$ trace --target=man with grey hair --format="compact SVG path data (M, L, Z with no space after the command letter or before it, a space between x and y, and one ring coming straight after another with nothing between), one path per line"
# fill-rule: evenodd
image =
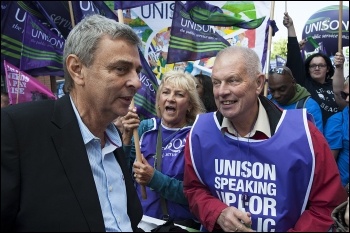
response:
M127 113L134 95L141 85L138 75L142 68L138 50L140 40L135 32L128 26L99 15L93 15L85 18L74 27L67 38L64 49L65 86L70 93L57 100L49 100L30 102L11 106L1 109L1 231L71 231L123 232L142 231L137 226L141 220L143 213L122 148L122 141L116 128L112 123L114 119Z
M265 82L265 76L262 72L260 59L252 49L233 45L219 52L214 63L212 72L213 92L218 111L214 113L199 114L189 134L185 150L184 192L189 202L190 210L200 221L204 230L215 231L259 231L274 231L278 232L293 231L328 231L332 224L331 211L346 199L346 193L341 184L339 173L326 140L313 123L307 120L306 109L281 110L267 98L261 95Z

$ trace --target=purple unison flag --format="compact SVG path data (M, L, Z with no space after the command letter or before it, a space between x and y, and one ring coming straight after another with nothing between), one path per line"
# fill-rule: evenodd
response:
M159 2L162 2L160 1L114 1L114 8L115 10L122 9L128 9L135 8L140 6L147 5Z
M54 28L66 39L69 33L72 29L72 24L69 10L68 1L33 1L37 8L49 23Z
M29 102L34 100L45 99L56 99L56 97L46 86L36 79L26 73L21 71L16 67L9 63L4 60L4 64L7 83L7 87L10 103L11 104L15 104L25 102Z
M156 114L155 104L156 98L156 94L158 87L158 83L157 79L148 64L144 56L140 50L139 48L139 53L141 62L143 68L139 76L142 84L141 88L139 89L134 97L135 106L137 107L137 112L141 119L145 119L154 117L158 114Z
M36 17L29 14L28 13L25 20L25 24L22 43L23 45L22 54L20 60L20 70L32 73L34 69L42 68L40 70L41 74L46 73L50 73L50 75L62 76L64 75L62 62L63 58L63 53L64 45L65 41L63 37L59 37L46 26L41 23Z
M93 1L93 2L95 6L99 11L99 14L111 19L113 19L117 21L119 21L117 15L108 7L104 1Z
M118 18L114 12L102 1L72 1L71 4L72 4L73 14L74 15L75 23L76 24L82 20L82 19L88 15L97 14L102 15L108 18L118 21Z
M15 66L19 67L20 63L20 59L21 55L23 34L25 22L25 18L27 14L32 14L40 18L41 14L35 10L35 6L28 1L25 2L21 1L2 1L1 4L2 9L1 12L1 61L6 60ZM5 73L3 62L1 62L1 74L4 75Z
M228 41L218 34L214 26L197 24L192 21L187 11L186 10L186 6L180 1L176 1L175 6L172 23L169 45L169 50L167 60L167 64L184 61L191 61L198 60L204 58L211 57L215 57L218 52L224 48L225 48L231 45Z
M99 14L99 12L97 8L95 6L92 1L71 1L74 18L75 24L79 23L83 18L89 15L95 14Z
M185 6L188 13L192 21L196 22L196 23L205 25L226 26L234 26L240 28L250 29L254 29L260 26L266 17L262 17L257 19L243 19L248 17L245 14L244 16L238 15L239 17L234 16L224 13L222 9L217 6L209 4L204 1L187 1ZM235 8L237 4L233 2L227 2L224 6L229 12L230 8ZM254 5L249 3L252 7Z

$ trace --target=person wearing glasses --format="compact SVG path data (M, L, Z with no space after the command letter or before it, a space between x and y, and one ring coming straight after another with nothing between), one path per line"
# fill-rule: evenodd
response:
M134 174L135 183L144 212L144 215L164 220L171 219L178 224L193 228L199 229L200 224L195 221L195 218L189 210L188 203L183 193L184 155L184 149L187 135L192 126L197 114L205 112L205 108L198 95L194 78L190 73L179 70L172 70L164 74L157 92L156 101L157 118L145 119L139 122L135 109L130 109L127 115L122 118L122 122L124 129L123 134L124 150L130 161ZM139 143L142 156L142 161L135 161L136 154L135 147L135 140L133 136L133 130L138 127ZM144 201L142 198L141 185L145 186L147 197Z
M288 67L284 66L280 66L270 70L268 78L269 92L268 98L272 100L276 104L283 109L287 109L306 108L308 113L312 115L315 124L319 130L323 133L323 128L322 115L320 107L317 102L313 100L309 92L303 87L296 83L295 79L291 71Z
M330 117L327 122L324 129L324 134L332 151L334 157L337 163L343 186L349 183L349 75L345 81L343 85L343 89L340 93L342 98L346 101L347 105L342 111L335 114Z
M346 106L344 101L337 103L333 92L332 78L335 73L335 69L342 69L339 65L344 63L345 59L341 52L336 55L341 57L339 60L340 64L335 64L336 68L334 69L331 59L325 54L319 52L311 55L305 60L304 65L301 55L292 18L285 11L284 15L283 22L288 31L288 40L287 49L288 49L286 66L290 68L298 84L306 88L310 92L311 96L319 105L322 111L323 126L326 123L329 117L341 110Z
M254 50L240 46L230 46L219 52L216 57L212 71L213 91L218 111L198 115L186 141L185 154L184 193L188 200L191 212L198 218L203 226L201 231L250 232L322 231L327 232L333 223L331 213L334 208L346 200L347 194L341 184L340 176L328 145L323 135L307 117L306 109L282 110L261 94L266 80L260 59Z

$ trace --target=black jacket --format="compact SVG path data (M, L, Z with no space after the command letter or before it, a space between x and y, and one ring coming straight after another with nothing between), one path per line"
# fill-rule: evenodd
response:
M70 101L69 94L55 101L51 100L44 100L14 105L1 109L1 231L44 231L48 232L59 231L66 231L101 232L105 231L104 221L94 180L87 154L77 120ZM134 231L138 231L137 226L141 220L143 213L139 198L133 185L132 178L126 164L123 149L119 147L114 153L124 175L127 193L127 211Z

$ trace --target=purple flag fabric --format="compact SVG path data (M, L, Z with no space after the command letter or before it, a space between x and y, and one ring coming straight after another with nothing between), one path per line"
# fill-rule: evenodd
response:
M119 21L117 15L108 7L104 1L93 1L93 2L95 6L99 11L99 14L111 19L113 19L117 21Z
M10 63L17 67L20 67L21 56L23 44L22 43L25 26L25 21L27 14L37 18L44 24L50 25L47 21L45 17L37 9L35 5L33 5L31 1L8 1L4 6L2 2L2 7L6 9L1 12L6 14L2 15L1 26L1 61L5 60ZM46 75L58 75L61 73L56 70L49 67L43 68L38 68L26 71L33 76ZM2 75L5 75L5 71L3 62L1 62L1 71Z
M185 6L188 13L192 21L196 23L205 25L226 26L234 26L240 28L250 29L254 29L260 26L266 17L262 17L257 19L242 19L247 17L247 15L242 16L240 15L234 16L223 12L223 10L217 6L209 4L204 1L187 1ZM227 2L223 7L230 12L230 9L236 8L237 3L233 2ZM253 9L254 5L252 4L247 4L242 10L248 10Z
M69 10L68 1L33 1L33 4L35 4L37 8L45 18L50 24L52 28L54 28L66 39L68 35L72 28L72 24Z
M65 42L64 38L58 36L53 32L46 26L41 23L36 17L29 14L27 14L25 21L24 31L23 36L23 47L20 62L20 70L30 72L31 70L41 68L41 73L50 73L51 75L62 76L64 75L62 62L63 58L63 51Z
M115 10L122 9L128 9L135 8L140 6L147 5L159 2L163 2L161 1L114 1L114 8Z
M139 89L134 97L135 107L136 105L138 116L139 114L140 119L151 118L156 116L155 101L156 103L156 93L159 85L157 79L152 71L145 58L141 51L139 49L139 53L141 62L143 68L140 74L140 80L142 84L141 88Z
M35 7L29 1L25 2L21 1L5 1L1 3L2 10L1 13L1 60L3 61L6 60L12 64L18 67L20 66L20 61L22 46L23 33L25 22L25 18L27 14L31 14L40 17L40 12L35 11ZM3 62L1 62L1 74L5 76L5 71L4 67Z
M108 18L118 21L118 18L114 12L102 1L72 1L72 6L75 23L76 24L82 20L85 17L92 14L97 14L102 15Z
M203 25L194 23L191 19L186 9L186 5L180 1L176 1L175 6L172 23L169 45L169 50L167 60L167 64L184 61L192 61L210 57L215 57L218 52L224 48L230 46L229 42L217 33L214 27L209 25Z
M56 99L56 97L46 86L36 79L28 74L19 70L18 68L9 63L4 60L4 64L7 83L7 87L10 103L10 104L14 104L39 100L44 99Z

